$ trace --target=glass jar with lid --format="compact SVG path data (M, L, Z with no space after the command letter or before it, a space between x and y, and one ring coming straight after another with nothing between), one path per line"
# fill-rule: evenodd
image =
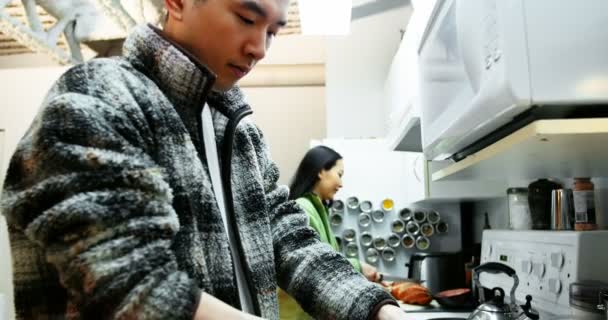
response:
M528 199L528 188L508 188L507 191L508 200L509 220L509 225L511 229L518 230L528 230L532 229L532 219L529 206Z

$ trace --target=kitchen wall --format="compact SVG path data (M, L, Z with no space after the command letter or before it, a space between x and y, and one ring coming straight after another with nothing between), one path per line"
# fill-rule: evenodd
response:
M326 120L326 99L325 76L326 50L327 43L324 37L292 35L277 38L272 45L266 57L262 62L243 83L243 88L248 100L254 111L253 117L258 125L263 131L270 147L271 155L279 167L281 174L279 183L288 184L299 162L308 148L310 139L320 139L325 137L327 133ZM263 68L283 66L287 69L283 78L275 71L260 81L254 81L260 75L267 75ZM314 81L310 81L310 77L297 80L305 74L313 74Z
M50 67L29 68L0 69L0 82L2 105L0 109L0 127L6 130L5 134L4 151L4 166L0 171L0 181L4 181L4 174L8 165L8 161L20 137L25 133L48 89L52 84L66 69L65 67Z
M430 247L427 252L453 252L461 250L461 231L460 208L458 203L438 203L431 205L410 204L408 198L408 176L412 174L410 168L405 165L408 154L403 152L391 152L387 147L387 143L382 139L326 139L322 141L314 141L313 145L322 144L332 148L342 155L344 164L343 188L335 195L335 199L339 199L345 202L348 197L355 196L361 201L367 200L371 202L374 210L380 209L382 200L388 197L394 201L394 209L386 214L382 222L372 222L370 226L364 227L358 225L358 211L346 210L343 216L343 223L338 226L331 226L337 236L341 236L344 230L350 228L354 229L358 237L365 231L369 232L375 237L382 237L386 239L390 233L390 223L398 218L398 213L402 208L433 209L440 213L441 219L449 225L449 231L445 234L436 234L430 237ZM396 255L394 261L384 261L380 259L375 265L379 271L394 275L405 276L408 270L405 265L412 253L420 251L414 248L407 249L400 245L395 250ZM358 240L359 246L358 258L364 262L366 247L361 246Z
M327 134L329 138L340 138L384 137L387 120L387 115L383 106L383 89L391 61L399 45L401 38L401 30L406 27L411 11L410 5L399 8L353 21L351 25L351 32L349 36L337 36L329 38L327 44Z
M28 68L0 69L0 82L2 105L0 109L0 128L5 129L4 146L4 156L1 162L0 175L0 190L8 165L8 161L19 139L24 133L31 122L46 92L51 85L65 69L64 67L43 67L39 68ZM0 262L0 294L5 294L7 306L12 306L12 294L11 260L9 256L8 236L4 217L0 215ZM7 308L12 312L12 307Z
M325 87L263 87L259 88L243 88L254 111L253 116L257 125L261 128L270 147L271 156L278 166L281 174L279 184L288 184L298 165L308 148L311 139L320 139L326 137Z

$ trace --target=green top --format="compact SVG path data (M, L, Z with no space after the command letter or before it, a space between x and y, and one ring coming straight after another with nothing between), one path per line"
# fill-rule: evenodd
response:
M320 237L321 241L327 243L335 250L339 252L339 246L329 224L329 219L327 211L320 198L313 193L308 193L295 200L297 204L304 210L308 217L308 222L309 226L316 230ZM278 296L279 302L279 312L281 320L311 320L312 318L302 310L298 303L285 292L279 288ZM361 272L361 264L359 260L354 258L348 258L349 261L358 272Z
M319 197L312 193L308 193L295 200L304 210L307 214L309 221L309 226L316 230L320 237L321 241L330 244L335 251L340 251L338 244L329 224L329 219L327 211L324 205ZM358 272L361 272L361 265L358 259L354 258L348 258L349 261Z

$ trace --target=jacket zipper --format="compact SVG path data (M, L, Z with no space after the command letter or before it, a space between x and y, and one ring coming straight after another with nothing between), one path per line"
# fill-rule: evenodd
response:
M248 270L240 235L236 221L234 217L235 213L232 193L231 176L231 167L232 151L234 139L234 135L239 122L245 117L253 113L249 106L244 106L230 114L225 116L229 118L224 137L224 143L222 151L221 166L221 178L223 186L226 205L228 223L229 223L234 231L238 252L236 253L244 267L245 275L245 279L248 285L249 291L248 293L252 299L255 314L261 317L261 309L257 298L255 292L253 292L254 288L252 277ZM201 152L204 152L205 148L202 136L199 140ZM202 121L197 117L198 132L202 132ZM233 262L233 269L236 273L236 269ZM198 111L202 112L202 108Z
M254 311L257 316L261 316L261 309L255 292L253 292L254 288L252 277L247 267L248 265L245 258L243 246L235 217L235 212L233 200L231 178L231 168L232 152L234 140L234 136L238 124L243 118L253 113L249 106L244 106L234 112L229 119L225 133L224 140L224 145L222 151L221 173L226 201L228 221L232 226L237 241L238 255L245 272L245 278L248 284L249 294L253 303Z

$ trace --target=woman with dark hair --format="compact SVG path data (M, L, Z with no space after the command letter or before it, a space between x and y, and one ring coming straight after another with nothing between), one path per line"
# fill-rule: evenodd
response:
M341 186L341 179L344 170L343 165L342 156L331 148L324 146L317 146L308 151L300 163L290 185L290 189L289 200L297 199L308 193L315 193L321 197L319 193L323 193L324 201L331 200ZM333 184L335 190L327 190L328 184ZM318 182L324 185L317 185ZM331 176L332 172L335 175Z
M309 226L316 230L321 240L331 246L334 250L339 251L338 244L329 224L327 206L333 199L335 195L342 186L342 178L344 171L342 156L334 150L325 146L316 146L307 152L298 167L290 185L289 199L296 201L308 216ZM288 294L279 289L280 316L281 320L311 319ZM378 281L378 273L376 268L355 258L347 258L357 271L361 273L370 281Z

